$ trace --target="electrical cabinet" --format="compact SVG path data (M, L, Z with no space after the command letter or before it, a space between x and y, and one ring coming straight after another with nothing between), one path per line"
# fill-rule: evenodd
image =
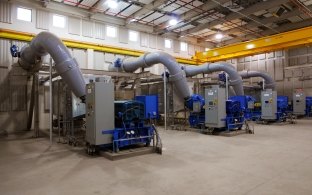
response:
M93 145L97 145L112 144L112 136L111 132L113 131L115 127L114 122L115 124L114 99L114 84L107 80L103 80L101 81L88 83L86 89L86 140L89 144Z
M216 85L209 89L205 89L205 123L206 127L219 128L227 127L226 126L226 89L220 87Z
M293 94L293 114L298 115L305 115L306 103L306 97L304 93L302 92L297 92Z
M277 110L277 95L276 91L271 91L273 90L269 89L265 91L262 91L261 94L261 118L265 120L276 120L277 118L277 114L276 116Z

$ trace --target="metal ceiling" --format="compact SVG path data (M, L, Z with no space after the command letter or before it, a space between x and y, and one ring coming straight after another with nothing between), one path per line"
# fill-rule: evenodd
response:
M312 22L312 0L117 0L118 5L116 9L110 9L107 5L106 0L54 0L54 1L73 6L90 11L90 13L101 13L125 19L129 23L139 23L152 26L156 34L162 35L168 33L175 33L179 36L193 37L199 39L199 41L206 41L212 43L217 46L225 45L243 41L307 26L311 26ZM169 20L176 17L178 24L173 26L169 26ZM215 33L221 33L225 36L220 40L216 40Z

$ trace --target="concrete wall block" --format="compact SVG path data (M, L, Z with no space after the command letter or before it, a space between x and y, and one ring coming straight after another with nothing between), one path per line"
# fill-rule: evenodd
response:
M251 60L253 61L257 61L258 59L258 55L253 55L255 56L251 56Z
M288 50L289 57L297 56L298 55L298 51L297 48L292 48Z
M237 71L241 71L244 70L244 64L242 63L238 63L237 66Z
M293 77L293 71L291 70L285 69L284 72L285 78L289 78Z
M250 56L246 56L248 57L245 57L245 62L250 62L251 61L251 57Z
M291 57L293 58L289 58L289 66L294 66L298 64L297 59L296 57Z
M241 63L245 62L245 58L238 58L238 62Z
M259 54L258 56L259 60L264 60L266 57L266 55L264 54Z
M268 53L266 55L268 60L269 59L274 58L275 57L275 53L273 52Z
M298 65L303 65L308 63L308 57L306 56L299 56L298 59Z
M282 50L280 51L275 51L275 56L278 57L283 57L284 55L284 51Z
M302 69L294 69L293 72L293 77L302 77L303 73Z

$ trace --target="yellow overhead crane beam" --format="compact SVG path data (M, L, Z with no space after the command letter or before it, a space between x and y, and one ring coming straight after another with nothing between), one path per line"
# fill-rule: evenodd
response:
M262 53L270 52L283 49L288 48L294 47L302 45L308 45L312 43L312 26L308 27L282 33L253 40L245 42L234 44L218 48L215 48L208 51L202 52L196 52L192 59L199 61L203 63L206 62L212 62L246 56L249 56Z
M125 49L127 48L116 47L92 43L75 41L75 40L62 39L63 43L68 47L82 49L92 49L96 51L106 52L109 53L125 55L137 57L140 56L145 53L144 51ZM37 35L33 34L15 31L4 29L0 29L0 38L23 41L29 42ZM197 61L191 59L176 57L177 62L181 63L194 65L198 65Z

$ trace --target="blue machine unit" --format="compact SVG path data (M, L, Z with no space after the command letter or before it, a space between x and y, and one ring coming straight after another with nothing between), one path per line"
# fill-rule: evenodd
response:
M307 96L306 99L306 116L311 117L312 115L312 96Z
M244 102L245 96L234 96L230 98L232 99L227 100L226 103L226 122L227 128L228 130L237 129L241 129L245 120L244 116L245 106L242 102Z
M153 130L151 126L145 124L145 119L147 119L145 116L145 106L143 102L130 100L128 101L115 101L115 129L113 133L113 143L114 151L118 151L119 148L136 144L144 144L149 145L153 137Z
M195 94L194 93L188 101L187 100L185 106L190 109L189 122L190 126L194 128L203 128L205 123L205 111L204 106L205 102L204 98L201 95Z
M144 118L147 119L157 119L159 118L158 105L158 96L156 95L147 95L143 96L136 96L135 99L136 100L143 103L145 105L144 114Z
M254 98L250 96L233 96L228 99L238 101L240 102L240 108L242 112L243 110L244 116L244 118L247 120L252 120L255 116L254 110L255 98Z
M288 111L288 96L277 96L277 114L276 112L277 117L277 121L284 121L286 120L285 116L286 118Z

